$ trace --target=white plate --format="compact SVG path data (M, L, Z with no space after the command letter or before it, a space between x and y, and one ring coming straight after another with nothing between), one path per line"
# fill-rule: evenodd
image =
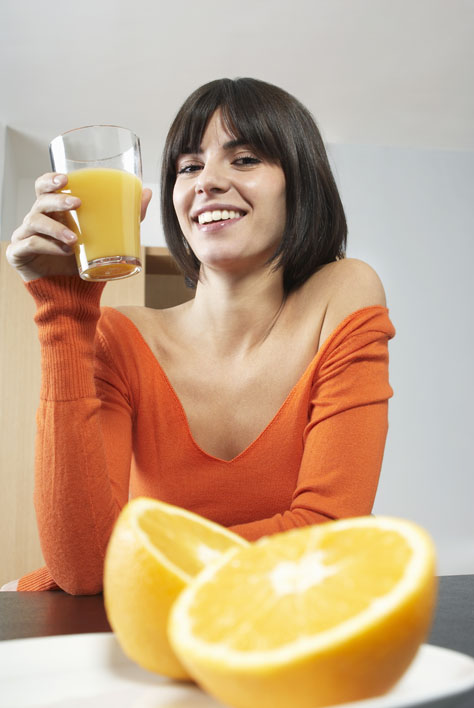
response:
M175 682L144 671L130 661L123 653L111 633L98 633L0 641L0 707L5 708L216 708L221 705L191 684ZM432 701L444 699L442 708L465 705L466 694L471 690L474 707L474 659L463 654L428 645L423 645L411 667L394 689L380 698L344 704L346 708L411 708L429 705Z

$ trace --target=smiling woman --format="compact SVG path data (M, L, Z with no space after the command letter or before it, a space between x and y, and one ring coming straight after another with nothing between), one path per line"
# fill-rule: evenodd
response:
M343 207L332 174L322 139L312 116L299 101L280 88L267 83L248 78L233 81L226 79L214 81L199 88L187 99L171 126L165 146L162 171L162 211L165 230L172 253L188 277L195 282L200 271L200 263L186 247L171 196L180 183L177 177L190 175L203 170L202 139L211 140L211 126L217 141L216 131L221 131L222 151L234 152L235 168L252 171L261 163L284 175L286 212L279 244L271 255L271 262L282 268L285 291L289 291L303 283L320 266L341 257L344 253L347 229Z
M67 183L66 175L44 175L36 181L37 200L22 224L14 233L7 253L36 302L42 357L42 386L38 422L35 501L45 567L19 580L20 591L60 587L70 593L101 592L105 550L118 514L130 497L149 496L191 510L251 540L298 526L321 523L336 518L369 514L375 497L387 430L387 402L392 393L388 380L388 341L393 335L381 283L370 265L344 257L347 223L317 126L308 111L284 90L253 79L221 79L201 87L188 98L171 126L163 157L161 202L165 232L170 251L196 292L193 300L161 311L143 307L99 308L104 284L81 281L66 243L71 237L60 220L72 207L60 191ZM151 196L145 189L142 198L143 217Z

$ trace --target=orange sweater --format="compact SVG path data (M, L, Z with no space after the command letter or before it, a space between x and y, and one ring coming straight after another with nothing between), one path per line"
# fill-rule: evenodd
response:
M193 441L184 411L164 371L131 320L112 308L99 309L103 284L88 284L76 277L57 276L35 280L26 285L39 306L36 315L42 352L42 382L36 450L35 504L41 543L47 566L20 579L19 590L63 589L74 594L98 593L102 588L103 559L110 534L120 510L130 496L146 495L179 505L232 529L249 540L291 528L338 518L370 513L376 492L387 431L387 402L392 393L388 380L388 339L395 335L385 307L368 307L349 315L329 336L274 417L251 445L230 462L209 455Z

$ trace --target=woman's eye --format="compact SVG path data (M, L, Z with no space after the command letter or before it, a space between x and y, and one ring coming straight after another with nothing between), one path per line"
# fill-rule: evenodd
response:
M177 174L189 174L201 169L201 165L197 164L188 164L181 167L177 169Z
M238 165L239 166L244 166L253 165L261 163L261 160L253 156L248 155L250 156L243 156L239 157L234 160L234 164Z

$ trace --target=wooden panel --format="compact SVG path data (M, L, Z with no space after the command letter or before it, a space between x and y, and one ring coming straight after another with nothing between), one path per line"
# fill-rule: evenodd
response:
M1 243L0 260L0 488L0 536L1 540L0 565L0 585L43 564L37 533L33 505L35 415L39 396L40 378L40 354L36 326L33 321L35 306L20 278L8 264L5 255L7 243Z
M146 271L145 294L145 303L148 308L165 309L194 298L195 290L186 286L184 277L167 249L162 247L151 247L146 249Z
M182 275L160 275L156 274L150 275L147 274L146 278L145 301L147 307L158 309L164 309L184 302L193 298L195 293L194 289L188 288Z
M178 275L180 271L176 263L170 254L167 248L163 247L148 247L146 250L146 270L147 274Z

